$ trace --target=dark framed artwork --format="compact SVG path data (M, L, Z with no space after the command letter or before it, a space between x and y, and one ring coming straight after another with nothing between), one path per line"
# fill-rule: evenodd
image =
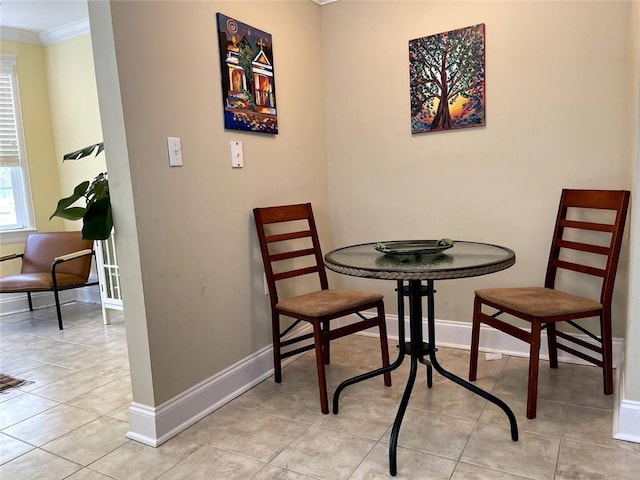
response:
M479 24L472 26L416 39L409 41L410 79L411 122L412 134L480 126L485 126L485 24Z
M217 12L217 21L220 57L221 78L225 128L274 134L278 133L276 102L275 77L273 61L272 36L267 33Z

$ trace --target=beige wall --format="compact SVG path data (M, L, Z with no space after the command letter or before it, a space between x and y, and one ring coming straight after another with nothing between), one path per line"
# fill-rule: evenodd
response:
M89 5L105 141L110 150L108 163L119 249L135 401L156 406L271 343L268 298L263 294L262 271L251 212L252 207L291 202L312 201L322 230L328 231L327 169L325 148L323 75L319 7L311 2L188 2L115 2L110 4L118 74L117 79L110 68L108 11L101 5ZM280 135L270 135L223 130L216 11L273 34ZM181 137L184 167L169 169L166 148L166 136ZM231 169L229 154L229 140L244 142L245 169ZM118 88L122 97L122 111L116 103ZM150 363L144 361L147 348Z
M331 227L335 245L405 238L451 238L495 243L511 247L518 256L514 268L489 276L437 284L436 317L444 320L469 321L476 286L542 284L560 191L564 187L630 189L635 131L629 126L637 108L629 102L634 86L629 68L630 3L620 2L359 2L341 1L321 7L327 107L327 133ZM486 127L416 135L410 134L408 40L480 23L486 24ZM627 306L628 236L620 264L614 307L614 335L624 336ZM393 299L393 282L344 278L335 278L340 284L385 290L387 300ZM389 310L395 312L395 303L390 301Z
M76 185L84 181L93 179L97 174L106 170L106 163L104 154L94 158L62 162L63 155L95 143L102 141L102 134L98 104L94 66L90 35L86 34L45 47L45 56L47 65L46 76L49 91L55 148L55 157L58 170L61 196L69 196ZM65 221L67 230L77 230L82 227L80 222Z
M54 142L46 75L46 63L44 51L42 47L17 42L1 41L0 46L0 53L16 55L23 127L36 222L37 229L41 231L52 231L62 229L62 220L54 219L50 222L49 217L54 210L59 196L58 174L56 166ZM24 243L15 244L0 244L0 253L22 253ZM3 275L13 273L20 267L19 262L5 262L2 267Z
M631 263L630 295L627 327L625 361L625 399L630 400L640 401L640 247L640 210L633 204L631 217L632 222L630 228L632 243L636 247L632 250ZM636 132L635 145L635 166L634 175L636 190L640 187L640 137L640 123L639 119L640 109L640 2L634 2L629 18L632 36L629 66L633 79L633 93L630 97L630 103L638 108L631 123Z
M189 2L120 2L89 4L105 138L112 152L108 158L122 269L135 402L157 405L270 343L267 300L262 293L262 274L250 212L253 206L311 200L318 212L325 250L348 243L396 238L453 238L494 242L512 247L519 257L515 268L487 277L438 284L437 318L468 321L474 287L482 285L513 285L542 282L552 226L561 187L632 188L637 103L628 102L638 85L629 67L631 37L638 34L629 20L631 7L627 2L339 2L320 7L305 0L294 2ZM487 29L487 127L412 136L409 123L407 40L483 22ZM223 130L215 14L219 11L273 34L281 134L274 136ZM625 334L629 264L627 237L621 262L614 309L616 337ZM385 291L388 300L396 298L390 283L333 276L334 283ZM184 168L167 167L165 137L182 137ZM228 141L243 140L246 165L241 171L229 168Z

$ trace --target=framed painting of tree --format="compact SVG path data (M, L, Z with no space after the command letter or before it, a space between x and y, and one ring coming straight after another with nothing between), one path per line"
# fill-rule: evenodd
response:
M272 35L217 12L217 21L220 57L221 78L225 128L274 134L278 134L278 126L276 104L275 75L273 61Z
M480 24L416 39L409 41L410 77L411 122L411 133L421 133L479 126L485 125L485 24Z

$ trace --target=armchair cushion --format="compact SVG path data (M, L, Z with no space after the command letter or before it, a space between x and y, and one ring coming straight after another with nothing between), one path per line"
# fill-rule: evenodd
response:
M50 272L44 273L32 273L8 276L0 279L0 291L4 293L13 293L31 291L51 291L53 288L52 276ZM58 273L56 276L58 289L60 290L74 286L82 286L86 284L86 279L80 276L64 273Z

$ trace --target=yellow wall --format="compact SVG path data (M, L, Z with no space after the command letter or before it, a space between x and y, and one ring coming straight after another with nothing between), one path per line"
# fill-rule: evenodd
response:
M55 158L56 158L46 76L46 63L43 47L21 43L2 41L0 45L0 53L16 55L23 126L35 214L36 226L39 231L53 231L63 229L63 222L56 218L49 222L49 217L54 210L60 193ZM24 243L17 244L0 244L0 253L22 253ZM3 274L13 273L19 266L19 262L6 262L3 266Z
M22 116L36 222L38 231L75 230L81 229L81 222L64 221L58 218L48 220L59 199L72 193L75 186L83 181L92 179L97 173L107 170L104 154L96 158L62 162L62 155L102 140L94 67L90 35L82 36L44 47L14 42L0 42L1 53L16 55L17 59ZM0 244L0 253L22 252L25 243ZM9 262L2 265L3 274L17 273L20 262Z
M47 66L46 77L49 90L51 113L55 143L55 156L59 177L60 191L64 197L70 195L77 184L94 178L97 174L106 170L105 155L73 161L62 162L63 155L95 143L102 141L102 137L93 58L90 34L78 37L50 45L45 48L45 55ZM67 230L76 230L81 228L81 222L65 221Z

